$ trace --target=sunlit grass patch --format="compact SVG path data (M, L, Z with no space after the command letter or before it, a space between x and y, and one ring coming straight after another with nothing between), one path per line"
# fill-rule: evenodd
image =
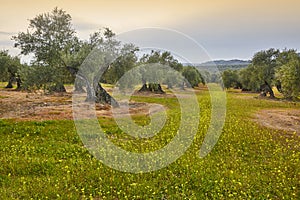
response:
M9 97L6 96L1 96L0 94L0 99L4 99Z
M0 88L6 87L7 83L8 82L0 82Z

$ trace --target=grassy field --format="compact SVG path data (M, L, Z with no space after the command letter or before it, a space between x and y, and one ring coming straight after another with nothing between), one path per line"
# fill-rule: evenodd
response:
M225 125L221 137L211 153L204 158L197 157L209 123L210 105L209 92L200 90L197 94L201 110L201 116L198 133L193 143L184 155L167 167L155 172L135 174L122 172L109 168L93 157L84 147L75 130L74 122L70 120L44 121L40 122L29 121L25 122L0 119L0 193L1 199L141 199L300 199L300 139L299 134L265 128L252 121L253 113L262 109L278 108L285 109L300 109L300 103L295 103L255 99L253 94L244 94L232 91L227 93L227 112ZM173 98L132 97L135 101L139 101L162 104L168 107L168 117L173 120L167 121L163 132L148 140L134 139L122 132L111 118L99 118L100 123L108 136L115 143L127 150L145 152L163 147L173 136L173 131L179 123L180 117L177 107L178 102ZM139 124L148 124L149 118L145 116L137 116L133 119Z

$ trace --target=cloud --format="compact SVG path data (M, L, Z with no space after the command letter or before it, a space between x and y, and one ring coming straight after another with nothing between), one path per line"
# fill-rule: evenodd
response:
M95 23L81 19L81 18L76 17L74 18L73 19L73 24L75 29L80 32L83 31L83 32L86 31L96 30L102 28L103 26L102 24L102 26L96 23Z
M5 48L9 47L13 47L13 40L12 42L11 37L16 33L12 32L0 31L0 48L4 48L5 46Z
M0 40L0 47L5 46L12 46L13 48L13 42L10 40Z
M88 39L90 34L96 31L105 27L98 24L85 21L79 18L74 18L73 21L73 25L76 31L79 38L84 39Z
M90 23L84 22L74 22L74 26L76 30L81 31L87 31L97 29L95 28L99 27L98 25Z
M15 32L12 32L0 31L0 36L10 36L16 34Z

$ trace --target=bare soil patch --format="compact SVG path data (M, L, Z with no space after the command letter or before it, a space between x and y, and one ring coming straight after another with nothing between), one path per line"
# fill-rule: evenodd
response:
M259 123L261 125L269 128L291 132L296 132L299 136L300 134L300 110L292 109L269 109L265 110L262 110L256 113L255 116L255 121Z
M73 119L72 100L72 87L66 87L68 93L63 93L45 94L42 92L30 92L16 91L9 89L0 88L0 119L12 119L20 121L26 121L35 120L33 121L52 120ZM129 113L135 115L135 114L142 115L149 115L151 110L151 113L159 112L163 107L155 106L147 103L131 102L129 104ZM112 117L111 106L107 105L96 104L95 108L97 116ZM115 110L119 115L122 114L126 115L128 114L127 110L123 108L120 108Z
M164 94L150 92L146 91L142 91L144 92L134 92L133 95L138 96L151 97L166 98L170 98L175 97L175 95L170 93L162 93Z

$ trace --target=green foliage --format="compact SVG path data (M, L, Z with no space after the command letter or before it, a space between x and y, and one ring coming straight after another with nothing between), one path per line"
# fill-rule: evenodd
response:
M193 66L187 66L183 68L182 74L188 82L191 87L195 87L199 85L200 83L205 84L204 78L202 76L198 70Z
M223 83L225 88L227 88L227 89L232 87L233 88L240 88L241 86L240 82L239 81L239 76L237 71L229 70L225 70L224 72L223 70L222 77Z
M75 35L75 31L72 27L71 20L71 16L61 9L55 8L51 13L39 14L34 19L29 20L29 24L27 32L22 32L12 38L15 42L15 47L19 47L21 49L21 53L25 55L34 54L34 64L37 65L50 68L46 70L43 70L42 74L47 71L52 72L56 75L59 75L54 78L51 73L46 74L53 77L46 79L53 82L47 82L47 84L60 85L64 84L64 80L67 75L67 71L60 68L64 68L68 65L69 57L73 54L78 50L77 46L78 40ZM40 85L39 81L32 84ZM25 77L24 77L24 79L30 79Z
M124 74L135 67L136 67L138 58L137 57L135 53L138 49L137 47L132 44L125 44L121 49L120 55L116 58L105 73L102 81L111 84L116 84L121 78ZM119 83L120 86L125 88L129 86L127 82L126 82ZM126 79L122 79L123 82Z
M7 81L9 77L8 70L8 68L9 64L8 64L10 59L9 58L8 52L7 50L4 50L0 51L0 73L1 81Z
M72 27L71 20L71 16L61 9L58 9L56 6L51 13L39 14L34 19L29 20L29 24L27 32L22 32L12 38L16 41L14 46L20 48L22 54L27 55L32 53L35 57L35 62L43 65L54 66L52 65L64 66L64 62L62 59L62 55L70 53L72 50L72 44L75 38L75 31Z
M183 78L180 75L180 74L172 70L168 70L166 74L162 75L164 76L163 79L163 84L166 84L170 90L170 88L173 88L173 86L179 86L178 83L180 83L184 82Z
M8 82L7 88L8 87L12 87L12 82L16 81L19 75L17 74L18 70L21 66L20 60L18 57L14 57L10 55L9 55L7 50L4 50L0 51L0 81L4 81Z
M257 92L262 90L266 85L269 89L270 95L273 95L272 87L276 86L279 92L283 93L284 97L290 99L297 99L299 95L300 86L299 85L299 56L296 52L296 50L291 49L280 52L279 50L271 49L263 51L257 52L253 57L251 64L246 68L239 70L238 73L228 70L223 72L222 76L224 84L226 88L233 87L240 85L245 90L249 90Z
M252 91L257 92L260 90L261 81L260 83L257 79L257 68L250 64L248 67L243 69L239 71L239 79L241 83L243 89L244 89Z
M280 52L279 51L272 48L267 50L266 50L255 53L252 59L251 63L247 68L243 69L240 70L240 81L242 85L243 88L248 90L255 91L255 92L260 91L260 86L266 83L270 85L274 85L275 83L275 70L277 66L277 62L276 60Z
M290 50L282 53L278 62L282 64L276 71L276 76L277 80L281 83L281 91L285 98L293 99L294 100L298 98L299 97L300 87L300 58L298 54L294 51Z
M182 71L183 67L183 65L182 64L178 62L178 60L173 57L170 52L166 51L163 52L155 51L152 50L150 54L145 54L140 60L141 63L159 63L159 64L168 66L175 70L179 72Z
M42 88L50 91L54 90L55 91L62 89L64 83L69 83L74 82L75 76L68 71L68 67L76 71L86 58L94 49L111 51L117 52L120 42L114 39L114 34L110 29L105 28L103 33L98 31L90 35L90 39L87 41L82 41L77 38L75 30L72 27L71 16L61 9L54 8L52 12L38 15L30 21L27 32L22 32L12 38L15 40L15 47L19 47L23 55L34 54L34 59L32 67L26 67L20 71L23 81L23 87L26 89L38 89ZM98 67L94 72L99 70ZM82 83L80 87L84 87Z
M47 92L56 91L58 91L60 86L59 83L68 83L69 78L71 77L65 76L65 74L71 76L67 73L66 69L58 67L56 68L49 68L48 66L38 65L32 65L30 66L23 66L23 67L19 69L18 74L19 72L21 79L22 77L22 89L29 90L33 90L42 89Z
M181 78L177 72L182 72L183 68L182 64L178 62L178 60L173 57L170 52L164 51L165 52L155 51L152 50L150 54L144 54L140 60L140 64L151 65L151 64L159 66L161 66L162 70L151 70L151 69L146 73L141 73L142 75L142 81L152 83L155 85L150 86L157 87L159 86L155 84L159 84L163 83L168 85L168 88L172 88L176 83L181 82Z

